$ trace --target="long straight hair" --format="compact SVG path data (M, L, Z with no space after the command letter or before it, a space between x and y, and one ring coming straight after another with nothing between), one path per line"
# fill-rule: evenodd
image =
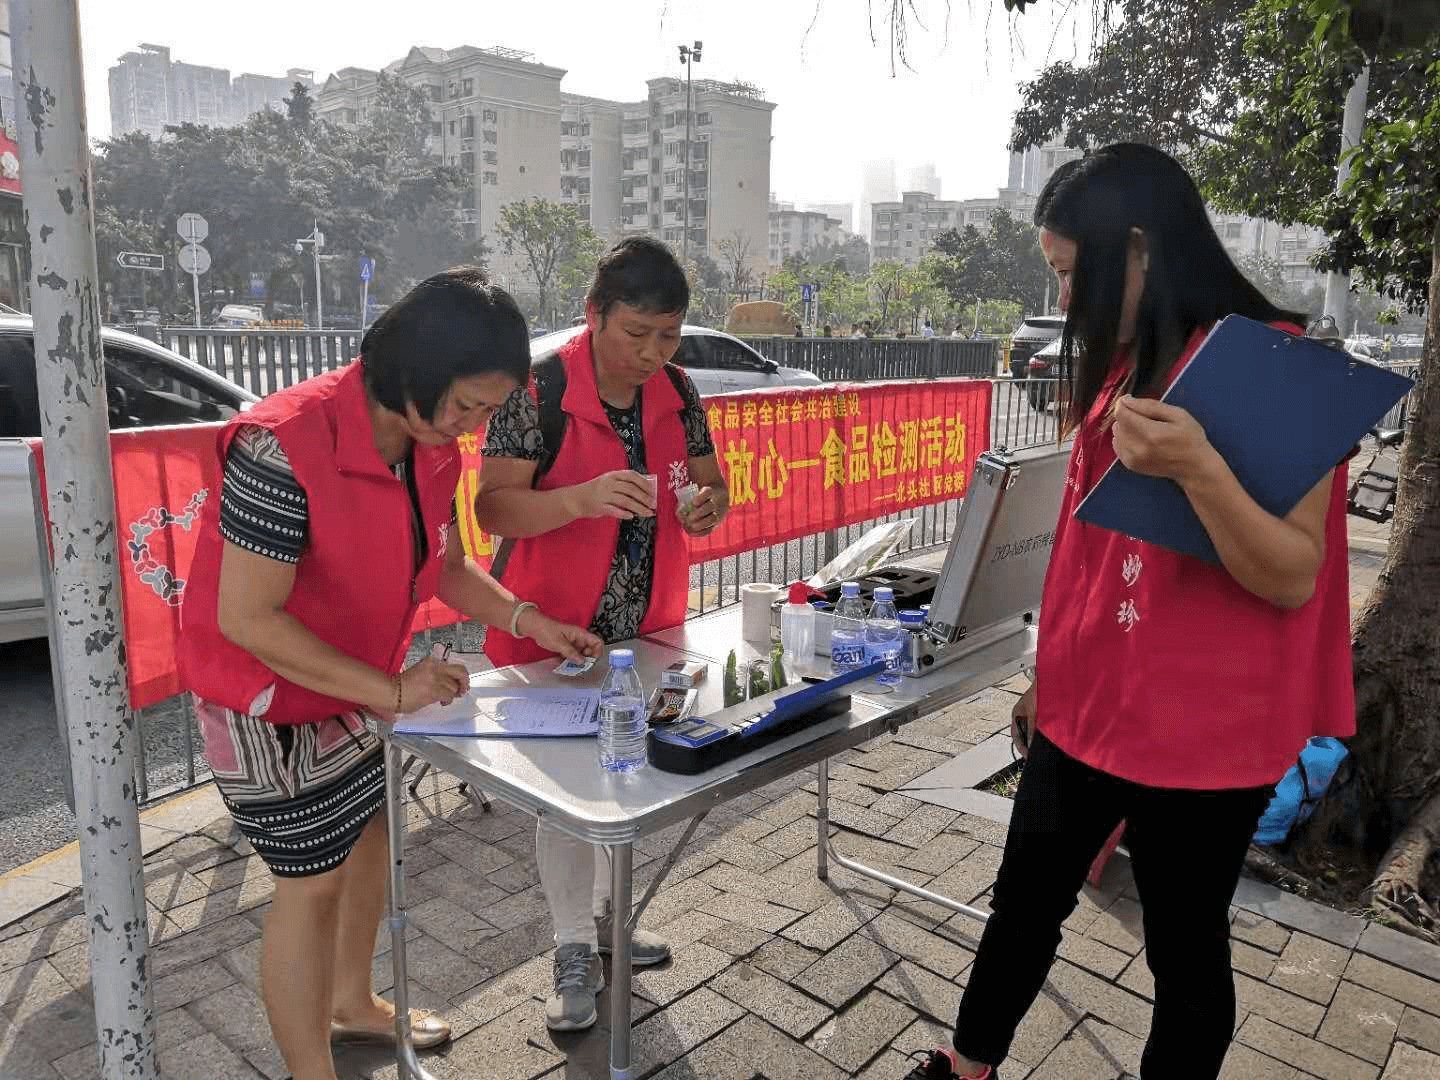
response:
M1128 350L1127 392L1147 394L1159 391L1192 334L1233 313L1265 322L1286 321L1304 325L1306 316L1274 306L1236 267L1217 236L1196 185L1177 160L1149 145L1117 142L1059 167L1046 184L1035 207L1034 224L1075 242L1077 250L1061 347L1061 369L1070 389L1062 423L1062 435L1075 431L1088 415L1120 355L1119 330L1128 256L1139 230L1148 262L1138 306L1134 339Z

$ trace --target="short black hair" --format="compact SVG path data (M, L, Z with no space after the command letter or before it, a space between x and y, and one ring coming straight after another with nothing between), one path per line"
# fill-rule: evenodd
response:
M504 374L521 384L528 379L530 360L528 327L514 299L503 289L491 283L484 269L467 265L428 277L383 313L365 334L360 347L367 389L382 406L401 414L409 403L426 422L432 421L437 405L455 379L475 375Z
M603 323L618 302L647 314L664 314L683 313L688 309L690 290L684 270L669 247L652 236L636 236L623 239L600 258L586 301L594 307Z

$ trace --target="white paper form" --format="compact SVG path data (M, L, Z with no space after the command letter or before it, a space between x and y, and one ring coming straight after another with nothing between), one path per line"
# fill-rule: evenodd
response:
M539 688L474 688L447 706L433 705L402 718L395 726L396 733L456 737L558 737L595 735L599 727L598 707L599 691L595 689Z

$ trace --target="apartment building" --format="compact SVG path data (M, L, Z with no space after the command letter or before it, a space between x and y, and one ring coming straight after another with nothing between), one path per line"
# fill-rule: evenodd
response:
M313 85L313 72L293 67L282 78L245 73L232 80L227 69L185 63L173 59L167 45L144 44L121 56L117 64L109 69L108 80L112 135L140 131L160 139L166 126L187 123L213 127L238 125L252 114L265 109L281 109L296 80Z
M422 90L432 107L428 144L431 153L458 169L470 181L458 207L469 230L488 239L495 252L491 262L499 282L513 288L523 288L518 261L500 250L496 236L502 206L534 196L557 202L561 196L562 70L537 63L531 54L519 50L465 46L450 50L415 46L405 57L383 68L387 75ZM341 69L327 79L315 98L318 117L350 126L365 120L374 102L380 72L354 67Z
M623 131L626 107L618 102L563 93L560 132L560 201L574 206L579 217L590 224L595 233L603 239L611 240L622 235L622 203L629 192L622 183Z
M779 267L791 255L807 255L817 248L828 245L837 247L843 244L849 230L840 218L817 210L802 210L789 203L772 203L769 213L769 264L771 268Z

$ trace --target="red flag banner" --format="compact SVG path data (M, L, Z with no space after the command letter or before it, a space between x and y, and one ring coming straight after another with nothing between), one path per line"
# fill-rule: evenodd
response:
M176 657L180 628L180 609L198 536L201 510L209 499L218 499L220 470L215 448L220 424L114 431L110 434L120 560L121 592L131 708L140 709L181 692ZM32 443L43 488L44 479L43 447L39 439Z
M989 446L991 389L987 381L944 379L931 381L835 385L801 390L768 390L705 399L707 416L730 491L731 509L724 525L711 536L690 542L691 563L713 559L964 495L975 457Z

